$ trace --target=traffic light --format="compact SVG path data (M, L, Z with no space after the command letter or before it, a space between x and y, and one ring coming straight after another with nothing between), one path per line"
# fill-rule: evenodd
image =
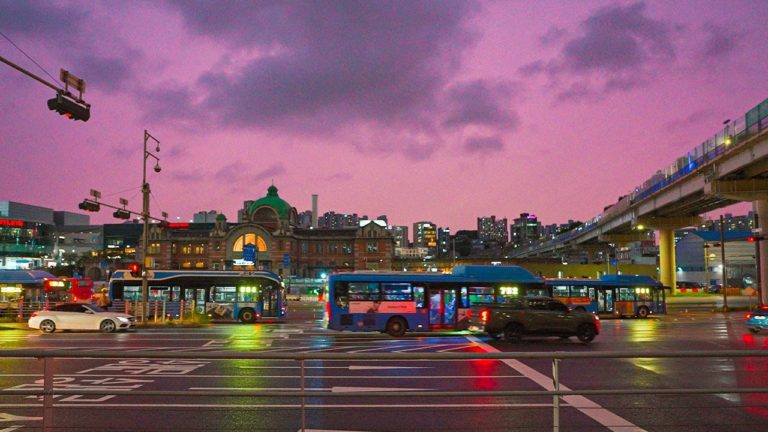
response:
M82 210L88 211L97 212L100 210L100 204L97 202L92 201L88 200L84 200L82 203L80 203L78 207Z
M56 97L48 100L47 103L49 109L55 111L68 118L74 120L88 121L90 117L90 105L85 103L80 103L65 96L60 92Z
M118 209L114 212L113 213L113 217L120 219L130 219L131 215L130 211L122 209Z
M133 277L140 277L142 273L142 271L141 264L137 262L133 262L129 264L129 268L130 272Z

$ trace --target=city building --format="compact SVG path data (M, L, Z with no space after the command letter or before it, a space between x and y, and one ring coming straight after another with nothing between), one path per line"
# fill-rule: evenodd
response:
M413 247L427 247L429 256L435 256L437 252L437 227L434 223L427 221L413 223Z
M393 236L395 248L406 248L410 245L409 238L409 230L408 226L398 225L400 226L392 226L389 228Z
M528 213L521 213L519 218L515 218L510 228L510 240L514 247L517 247L530 244L535 241L539 240L543 235L542 225L538 220L536 216Z
M748 230L726 231L722 234L725 241L721 243L721 233L717 231L693 231L684 236L675 246L675 255L677 270L676 281L698 282L705 286L709 286L714 284L723 285L723 250L725 258L725 272L729 287L744 288L754 286L756 274L756 244L747 240L753 233Z
M506 218L501 219L497 221L495 216L488 217L477 217L477 228L479 240L486 241L494 241L502 245L506 244L509 240L508 227L508 222Z

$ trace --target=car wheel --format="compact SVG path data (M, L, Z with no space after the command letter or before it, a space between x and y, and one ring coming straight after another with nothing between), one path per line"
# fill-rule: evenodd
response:
M40 330L45 333L52 333L55 331L56 327L54 321L50 320L45 320L40 323Z
M583 324L578 327L577 332L577 338L581 341L586 343L591 342L595 338L596 334L596 329L594 325L590 324Z
M111 333L116 331L117 327L117 326L114 321L108 319L101 322L99 328L101 332L106 333Z
M518 342L522 339L524 328L519 324L513 323L508 325L504 330L504 337L507 341L512 342Z
M488 336L493 339L496 340L497 340L501 339L502 335L502 333L498 332L487 332Z
M644 306L642 306L638 309L637 314L637 316L640 318L646 318L649 316L649 312L650 313L648 308Z
M759 333L759 329L755 328L749 328L749 331L754 334L755 334Z
M240 312L239 317L239 321L242 323L254 323L256 320L256 316L253 310L251 309L245 309Z
M398 317L394 317L387 322L386 331L388 334L394 337L402 337L405 333L407 329L407 324L404 319Z

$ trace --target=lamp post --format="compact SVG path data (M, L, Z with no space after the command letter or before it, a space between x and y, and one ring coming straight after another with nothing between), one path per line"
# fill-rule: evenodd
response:
M723 312L728 312L727 295L727 276L726 269L725 248L724 219L723 215L720 215L720 234L721 252L722 274L723 303Z
M161 169L158 156L147 150L147 144L150 138L156 143L155 153L160 151L159 141L146 130L144 132L143 172L142 185L143 204L142 209L143 226L142 243L142 258L143 262L142 281L142 322L146 321L146 317L148 314L148 278L147 269L149 262L147 258L149 235L150 197L150 186L146 179L147 175L147 160L150 156L155 159L156 163L153 170L158 173L162 170Z

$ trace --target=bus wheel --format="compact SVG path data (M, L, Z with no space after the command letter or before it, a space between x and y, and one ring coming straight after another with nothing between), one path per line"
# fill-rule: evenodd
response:
M251 309L245 309L240 312L239 317L239 321L243 323L254 323L256 319L255 312Z
M402 337L405 333L407 329L407 324L403 318L398 317L394 317L387 322L386 331L388 334L394 337Z
M647 318L649 315L649 310L646 306L642 306L638 309L637 315L641 318Z
M523 326L517 323L513 323L508 325L504 330L504 337L507 341L512 342L519 342L522 338L524 330Z

